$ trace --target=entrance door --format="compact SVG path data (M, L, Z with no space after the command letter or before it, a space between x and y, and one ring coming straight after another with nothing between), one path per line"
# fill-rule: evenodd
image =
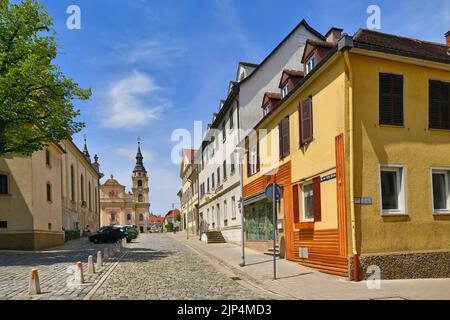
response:
M140 232L143 233L144 233L144 227L142 226L140 226Z

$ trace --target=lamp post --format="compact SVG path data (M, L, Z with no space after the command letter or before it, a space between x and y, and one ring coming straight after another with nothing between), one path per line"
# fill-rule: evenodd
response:
M237 147L235 151L239 156L239 160L240 188L241 195L240 200L241 224L241 243L242 261L240 265L242 267L246 266L245 249L245 226L244 209L243 188L243 165L245 152L245 148L241 147Z

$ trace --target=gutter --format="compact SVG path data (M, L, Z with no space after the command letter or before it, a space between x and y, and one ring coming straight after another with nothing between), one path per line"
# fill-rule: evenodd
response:
M357 248L356 229L356 219L354 197L355 199L354 186L354 115L353 92L353 70L349 55L349 51L353 48L353 38L347 35L340 40L338 45L341 52L343 51L346 68L346 89L346 95L348 95L348 99L346 99L346 109L348 110L349 120L349 128L348 132L349 138L349 172L350 204L351 226L352 247L353 261L353 278L355 282L359 282L358 266L359 256Z

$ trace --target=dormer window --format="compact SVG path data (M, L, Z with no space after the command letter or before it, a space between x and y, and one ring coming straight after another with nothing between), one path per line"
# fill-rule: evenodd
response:
M263 109L264 116L267 116L270 112L270 104L267 104Z
M282 95L284 99L289 93L290 91L289 85L287 84L283 87L282 91Z
M308 74L313 70L316 65L316 60L317 62L315 55L314 55L307 61L306 66L306 73Z

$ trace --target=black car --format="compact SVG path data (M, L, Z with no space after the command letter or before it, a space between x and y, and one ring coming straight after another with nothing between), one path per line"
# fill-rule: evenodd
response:
M130 238L132 240L136 239L138 237L139 233L139 232L136 226L130 225L126 225L125 228L127 229L128 233L128 238Z
M89 237L89 240L94 243L99 243L116 242L125 238L126 238L128 243L132 240L128 238L128 230L125 228L106 227L99 229L98 233L93 235Z

